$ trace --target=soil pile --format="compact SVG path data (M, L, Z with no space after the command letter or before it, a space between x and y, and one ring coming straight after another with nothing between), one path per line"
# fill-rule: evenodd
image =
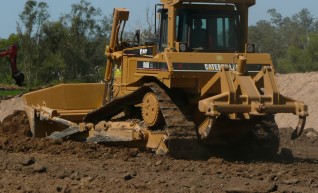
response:
M5 100L0 100L0 122L2 122L4 118L8 116L13 114L16 110L20 111L24 110L23 105L22 98L20 97L15 97Z
M0 129L0 192L7 192L276 192L318 192L318 154L317 150L318 142L318 133L313 130L307 130L300 138L293 142L289 140L292 129L281 129L282 142L279 153L272 158L258 157L253 155L243 156L229 150L225 151L216 150L209 158L198 160L180 160L167 156L156 156L151 152L137 148L117 147L69 141L42 139L36 139L28 137L28 122L24 112L19 111L4 119Z
M313 128L318 131L318 119L316 116L318 113L318 72L311 72L309 73L297 73L291 74L277 75L277 80L281 93L286 96L303 102L308 105L309 113L309 117L307 117L306 128ZM294 115L286 114L276 114L276 120L280 128L281 127L291 127L295 128L298 122L298 117Z

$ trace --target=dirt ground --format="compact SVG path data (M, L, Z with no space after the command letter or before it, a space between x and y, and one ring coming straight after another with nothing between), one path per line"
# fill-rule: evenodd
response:
M23 111L13 111L22 109L21 97L0 101L0 149L0 192L147 192L218 192L237 193L260 192L318 192L318 143L317 120L314 116L316 112L317 90L318 73L278 75L278 82L283 93L294 98L302 100L309 105L310 113L312 118L308 119L307 128L303 135L295 141L289 140L292 129L288 127L293 125L293 120L281 116L275 118L281 127L280 131L281 141L279 153L273 157L262 157L250 154L240 155L230 149L214 149L208 157L196 160L181 160L166 156L159 156L143 149L123 147L116 147L67 141L55 141L47 139L34 139L29 137L29 128L26 116Z
M313 128L318 132L318 120L316 116L318 113L318 72L311 72L309 73L297 73L291 74L277 75L277 79L280 91L283 95L302 101L308 105L309 112L309 116L307 119L306 128ZM294 127L297 125L298 117L296 116L291 116L288 114L276 114L276 120L280 128L281 127Z

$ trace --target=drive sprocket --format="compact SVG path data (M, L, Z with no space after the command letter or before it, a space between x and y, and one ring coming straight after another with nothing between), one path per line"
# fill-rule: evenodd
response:
M159 103L154 93L153 92L149 92L143 97L142 104L142 116L144 121L149 127L153 127L159 125L162 121L162 117L159 105Z

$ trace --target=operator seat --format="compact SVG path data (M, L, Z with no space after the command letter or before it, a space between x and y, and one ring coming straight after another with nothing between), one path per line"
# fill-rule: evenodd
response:
M202 27L202 19L198 18L195 18L193 21L194 27L195 28L191 29L190 36L190 48L200 48L200 47L204 49L205 51L208 47L208 37L207 30L203 28Z

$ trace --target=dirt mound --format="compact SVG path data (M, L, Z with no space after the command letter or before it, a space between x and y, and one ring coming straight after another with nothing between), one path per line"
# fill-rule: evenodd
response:
M5 178L0 178L0 190L4 192L114 192L275 192L317 192L318 184L318 173L316 169L318 165L318 153L316 149L318 145L318 133L313 130L306 130L304 134L294 142L289 140L292 129L280 129L282 140L280 153L271 158L244 157L237 155L233 156L231 151L218 151L207 159L201 160L177 160L167 156L157 156L150 152L137 148L117 147L69 141L42 139L36 139L28 137L28 123L25 113L17 111L11 116L4 119L1 125L0 136L0 156L2 160L0 164L0 172L5 174Z
M22 149L27 152L38 152L56 154L66 153L71 154L77 154L84 157L89 151L82 151L86 149L92 149L97 151L92 156L97 159L101 155L116 151L121 151L122 147L111 147L103 145L99 145L92 143L83 143L71 141L57 140L47 139L49 138L41 139L32 138L26 113L23 111L15 111L13 114L5 118L0 126L0 138L2 141L2 149L15 152L18 152ZM308 129L304 131L303 135L296 140L292 141L290 138L292 132L292 128L280 128L280 149L286 152L288 148L293 153L293 157L300 157L304 159L318 159L318 152L316 148L318 147L318 132L313 129ZM227 156L218 151L215 156ZM14 149L6 149L6 147L14 147ZM6 144L12 144L9 146ZM84 152L84 155L80 154ZM238 157L234 158L238 160Z
M0 125L0 135L3 136L9 136L16 135L20 137L24 135L30 135L29 130L30 130L29 125L29 121L28 121L26 113L23 111L14 111L13 114L12 114L8 116L3 119L1 124Z
M276 76L280 91L283 95L302 101L308 105L309 113L309 117L307 118L306 127L304 128L313 128L318 132L318 120L316 116L318 113L317 102L318 104L318 72L311 72L309 73L298 73L278 75ZM280 128L281 127L291 127L295 128L298 122L298 117L288 114L276 114L276 120Z
M0 100L0 122L2 122L4 118L14 113L14 111L19 111L23 110L23 105L22 98L20 97L15 97L5 100Z
M43 138L45 139L40 139L32 138L30 132L29 124L26 113L23 111L15 111L13 114L5 118L0 126L0 145L1 149L11 152L36 152L47 153L56 155L65 153L70 154L76 154L81 157L89 155L89 157L98 158L103 154L106 154L110 152L114 152L114 148L103 146L98 146L97 144L81 143L72 141L54 140ZM90 155L91 150L95 150L97 151Z

